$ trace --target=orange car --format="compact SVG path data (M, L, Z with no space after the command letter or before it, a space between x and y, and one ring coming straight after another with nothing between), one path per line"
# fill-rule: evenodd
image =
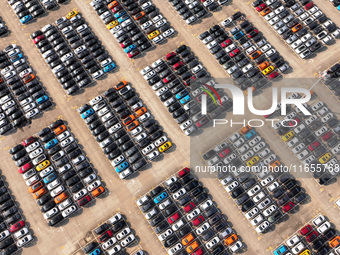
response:
M47 189L45 187L38 190L38 191L33 194L33 198L38 199L42 196L47 193Z
M258 67L261 71L265 69L270 65L268 61L264 61L266 62L261 63Z
M258 51L253 52L250 56L251 59L253 60L257 58L262 55L262 52L258 50Z
M92 191L93 198L94 197L96 197L103 193L105 190L106 189L102 186L99 186L99 187Z
M123 123L125 126L129 124L133 121L135 120L135 116L133 115L131 115L129 116L123 120Z
M239 133L242 135L246 133L250 130L251 130L251 127L248 125L239 130Z
M130 124L127 126L127 130L130 131L137 127L138 125L139 127L139 122L135 120L136 121L134 121Z
M62 193L55 198L54 201L56 204L57 204L63 201L68 197L67 193L64 192Z
M197 241L196 241L192 243L191 244L191 245L186 248L186 250L189 254L190 253L197 249L199 246Z
M194 240L194 237L192 233L190 233L190 234L183 238L182 240L182 244L185 246L189 244L190 242Z
M29 192L32 193L36 192L37 191L41 188L43 187L43 183L41 181L33 185L29 188Z
M136 117L140 117L142 115L146 112L147 112L147 109L144 107L141 108L136 111Z
M255 90L257 89L253 86L251 86L252 93L253 92L257 91ZM248 90L244 90L244 93L247 97L248 93Z
M55 135L58 135L65 131L67 129L65 125L62 125L60 126L55 129L54 130Z
M3 83L3 80L1 76L0 79L0 83Z
M271 12L271 11L269 7L267 7L267 8L263 10L260 12L261 16L266 16L267 14Z
M134 19L137 20L138 20L145 16L145 12L141 11L143 12L140 12L135 15L134 14Z
M224 244L227 245L227 246L232 244L237 241L238 238L237 238L236 234L233 234L224 240Z
M115 7L119 4L117 1L112 1L111 3L107 5L109 9L113 9Z
M275 161L274 162L270 164L270 168L274 169L275 167L279 167L281 165L280 161L277 160Z
M329 244L331 248L335 248L339 246L340 244L340 236L336 236L336 237L332 239L329 243Z
M117 90L118 90L122 88L127 85L127 82L124 80L120 82L115 86L116 91Z
M23 79L24 83L27 83L35 79L37 77L33 74L30 74Z
M300 30L301 28L302 30L302 26L300 23L298 24L293 27L292 28L292 32L294 32L294 33Z

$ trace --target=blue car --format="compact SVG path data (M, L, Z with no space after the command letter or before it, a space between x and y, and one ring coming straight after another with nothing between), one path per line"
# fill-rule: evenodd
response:
M117 20L118 19L125 14L126 14L126 11L121 11L123 12L118 12L114 14L114 16Z
M128 15L124 15L122 16L118 19L119 24L120 23L121 23L130 18L129 17Z
M24 24L30 21L31 19L32 21L32 17L29 13L29 15L27 15L20 19L20 21L23 25Z
M178 100L186 96L187 94L188 96L188 92L187 91L183 89L184 90L180 91L177 95L176 93L176 97Z
M248 140L255 136L256 134L257 133L253 130L251 130L243 136L246 138L244 139Z
M47 184L51 182L57 178L57 175L55 173L51 173L51 174L44 178L43 180L45 184Z
M115 70L116 65L113 63L111 63L107 65L103 68L104 73L105 72L106 73L112 71L114 68Z
M337 8L338 11L340 11L340 4Z
M11 56L11 61L12 63L17 61L23 58L23 54L21 53L19 53L17 54L12 57Z
M97 255L101 254L101 250L97 248L98 249L93 250L89 255Z
M46 95L44 95L40 97L36 100L37 104L41 104L48 100L50 98Z
M94 114L94 110L91 108L86 111L81 115L82 119L86 119L87 118L93 114Z
M181 105L182 104L185 104L190 101L190 95L186 95L185 97L180 100Z
M129 165L128 162L124 161L126 162L121 163L120 165L116 167L116 172L119 173L126 169Z
M127 53L131 52L132 50L136 49L136 45L134 44L132 44L130 45L124 49L124 52Z
M45 149L49 149L56 145L57 144L58 144L57 138L56 140L55 138L49 141L44 145Z
M287 247L285 245L281 245L279 248L274 251L274 255L281 255L288 251Z
M240 31L241 32L239 32L234 35L234 39L237 40L244 36L244 33Z
M168 197L168 194L166 192L162 192L161 194L154 199L155 204L157 204L161 202L163 200Z

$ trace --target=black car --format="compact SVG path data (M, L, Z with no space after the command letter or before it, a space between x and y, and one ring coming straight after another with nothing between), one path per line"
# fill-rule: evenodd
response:
M55 204L54 200L51 200L47 202L41 207L41 212L45 213L46 212L57 205Z
M101 234L109 228L109 225L106 223L103 224L99 226L99 227L94 230L94 232L98 235L100 235Z
M48 223L49 226L54 226L61 222L64 218L61 214L59 214L57 215L52 218L51 219Z

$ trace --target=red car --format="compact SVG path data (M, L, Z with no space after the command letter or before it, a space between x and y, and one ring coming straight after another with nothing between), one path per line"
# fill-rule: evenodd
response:
M229 39L225 40L225 41L221 43L221 47L225 48L226 47L232 43L231 39Z
M295 205L294 204L293 202L288 202L287 204L282 207L283 212L288 212L292 209L293 209Z
M333 135L333 133L331 132L327 132L326 134L322 136L322 140L326 141L330 139Z
M175 70L179 69L182 65L183 67L183 63L184 62L180 61L178 62L171 67Z
M128 57L131 58L132 58L140 53L141 52L137 49L135 49L133 50L128 53Z
M207 124L209 122L209 118L207 117L203 117L201 120L197 121L196 125L198 128L203 126Z
M219 156L222 158L226 157L230 152L230 149L228 148L224 150L225 151L220 152Z
M128 39L128 40L125 41L120 44L121 47L124 48L132 44L132 41Z
M308 148L310 151L314 151L316 148L320 146L320 143L317 141L313 142L310 146L309 144Z
M318 236L318 231L317 233L314 229L314 231L306 237L306 240L309 242L313 242Z
M198 226L199 225L205 221L204 217L201 215L199 216L192 221L192 223L194 226Z
M276 78L277 76L278 78L278 73L274 71L274 72L271 73L271 74L267 76L269 80L272 80Z
M11 233L15 232L20 229L24 226L25 226L25 222L24 221L20 221L16 223L9 228L9 230Z
M190 202L186 207L185 205L184 210L187 214L189 212L196 207L194 203L192 202Z
M25 165L18 169L18 172L22 174L24 173L33 167L33 165L30 161L29 163L26 163Z
M176 53L175 52L171 52L167 54L165 58L167 60L169 60L176 56Z
M167 83L175 79L177 77L173 74L172 74L168 76L163 79L163 82L166 83Z
M21 143L25 146L25 147L31 144L35 141L35 138L34 137L30 137L28 138Z
M260 4L260 5L256 7L256 10L259 12L266 8L268 6L264 3Z
M99 240L101 243L109 239L113 234L114 233L110 230L107 231L99 237Z
M310 2L304 6L305 10L309 10L310 8L314 6L314 3L312 2Z
M78 205L80 206L84 206L85 205L89 202L91 201L91 197L88 195L84 197L78 201Z
M189 168L186 168L182 169L182 170L178 172L178 176L181 177L182 177L187 174L190 173L190 169Z
M184 82L185 85L188 86L197 79L195 78L197 77L193 76L191 77L185 81Z
M122 6L120 5L117 6L112 9L111 9L113 13L115 13L121 10L122 10Z
M44 35L39 35L41 36L36 36L38 37L34 38L33 43L36 44L42 40L46 38L45 37Z
M298 118L294 118L295 122L293 121L289 122L289 126L295 126L295 123L298 124L300 123L300 119Z
M203 255L203 252L201 248L199 248L199 249L190 254L191 255Z
M240 51L239 49L237 49L233 50L233 51L229 53L230 57L233 57L237 55Z
M171 224L172 224L180 218L180 215L177 213L174 214L168 218L168 222Z
M313 229L311 225L307 225L304 227L299 231L301 235L305 236L306 235L313 230Z
M252 38L256 36L258 34L258 30L256 29L254 29L254 30L250 32L247 36L249 37L247 38Z

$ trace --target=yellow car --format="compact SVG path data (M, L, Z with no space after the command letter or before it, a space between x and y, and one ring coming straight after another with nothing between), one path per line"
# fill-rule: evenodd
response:
M116 20L111 22L106 26L108 28L106 29L111 29L118 25L120 23Z
M311 253L309 249L304 250L301 254L300 252L300 255L310 255Z
M159 152L163 152L167 150L171 147L172 147L172 143L171 142L167 142L160 147L159 148Z
M247 166L251 167L252 166L259 161L259 157L258 156L254 156L254 157L250 159L247 163Z
M68 13L66 17L68 19L70 19L78 14L78 12L76 11L72 11Z
M148 35L149 40L150 39L153 39L154 38L160 34L158 30L157 30L153 32Z
M270 66L268 67L261 72L265 75L266 75L270 74L274 69L274 67L272 66Z
M284 142L285 140L285 142L290 140L295 134L295 132L293 131L289 131L289 132L285 134L285 135L281 137Z
M40 171L44 169L50 165L50 161L48 160L46 160L44 161L37 166L36 169L38 171Z
M332 154L331 153L327 153L325 154L321 157L319 158L319 162L322 163L326 163L332 156Z

